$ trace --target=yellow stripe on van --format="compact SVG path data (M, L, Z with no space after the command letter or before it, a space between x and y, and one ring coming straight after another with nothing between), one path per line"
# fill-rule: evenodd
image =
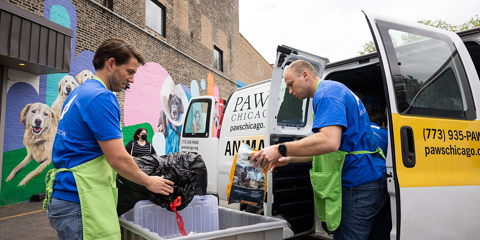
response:
M397 175L399 179L400 187L420 187L453 186L480 185L480 121L457 120L411 116L407 116L396 114L392 114ZM410 168L405 167L402 156L402 144L400 130L402 126L409 126L413 129L416 163L414 167Z

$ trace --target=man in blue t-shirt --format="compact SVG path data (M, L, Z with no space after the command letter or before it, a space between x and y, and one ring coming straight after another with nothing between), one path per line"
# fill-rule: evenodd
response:
M134 83L134 76L140 64L145 64L145 60L136 48L124 40L116 38L106 39L98 48L92 62L97 71L93 79L88 80L78 87L66 98L60 118L52 152L52 160L54 168L47 176L47 195L46 202L48 206L47 214L53 227L57 230L58 239L74 239L91 238L95 236L118 238L120 233L116 211L116 201L115 172L131 181L144 186L153 192L165 195L173 192L173 182L158 176L149 176L142 172L124 147L120 125L121 112L117 98L113 92L120 92L130 83Z
M387 120L386 115L382 112L381 111L369 110L368 113L372 130L373 134L378 146L381 148L385 156L386 156L388 147L388 133L386 129L387 124Z
M289 93L302 100L308 97L313 98L314 121L312 128L314 134L301 140L274 145L263 149L252 157L251 161L257 160L254 167L261 164L263 168L266 164L270 164L270 171L279 166L283 166L289 163L297 163L313 161L313 156L328 155L339 150L346 152L364 151L375 152L377 148L370 126L369 118L363 105L356 95L351 92L347 87L338 82L322 80L318 77L312 65L306 61L298 60L291 64L284 72L284 78L286 85L289 89ZM386 162L379 154L368 154L346 155L343 159L343 166L341 170L341 178L342 198L340 203L342 207L340 224L334 232L334 239L365 239L374 237L389 238L389 231L377 226L376 222L391 221L390 219L378 219L379 214L388 198L386 179Z

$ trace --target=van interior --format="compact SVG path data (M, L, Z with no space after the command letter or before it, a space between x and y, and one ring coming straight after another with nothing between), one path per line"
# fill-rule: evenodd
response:
M383 81L381 70L379 63L376 63L362 66L356 69L347 70L343 71L333 72L326 76L325 79L331 79L342 83L358 96L367 109L371 109L379 111L385 111L386 103Z

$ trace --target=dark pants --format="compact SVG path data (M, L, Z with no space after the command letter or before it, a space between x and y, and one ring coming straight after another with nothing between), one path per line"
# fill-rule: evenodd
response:
M342 214L340 226L335 230L333 235L335 240L347 239L351 240L356 239L362 240L371 239L389 239L389 235L392 227L389 196L387 190L387 176L385 173L380 180L352 188L342 188Z

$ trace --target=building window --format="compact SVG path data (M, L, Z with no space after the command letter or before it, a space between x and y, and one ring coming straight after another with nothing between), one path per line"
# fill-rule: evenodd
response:
M146 0L146 26L151 29L155 31L161 35L165 37L166 36L165 25L166 20L165 7L161 4L155 0Z
M221 50L216 47L214 47L214 68L219 69L217 70L223 71L223 52Z
M109 9L113 11L113 0L104 0L104 6L108 7Z

